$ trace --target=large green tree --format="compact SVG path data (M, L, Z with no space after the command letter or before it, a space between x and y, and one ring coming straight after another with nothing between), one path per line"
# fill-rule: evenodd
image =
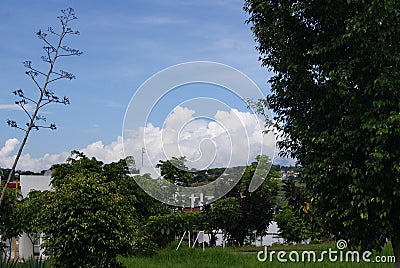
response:
M257 48L260 53L260 61L274 74L270 80L272 93L259 104L269 105L276 114L268 120L283 134L279 143L281 149L297 159L302 168L301 173L311 197L314 211L318 211L321 220L332 233L345 239L352 245L360 245L365 248L380 248L385 241L376 239L384 234L392 239L392 244L396 257L400 262L400 150L397 146L400 141L400 2L396 0L375 1L349 0L330 1L246 0L244 8L249 15L248 21L258 44Z
M133 178L128 175L129 170L125 159L109 164L105 164L93 157L89 158L84 153L74 150L65 163L52 166L52 186L53 190L42 195L42 208L41 227L46 239L45 246L47 253L52 255L57 267L114 267L118 264L115 257L119 254L147 254L152 252L151 244L146 243L146 234L141 233L141 228L150 216L164 213L170 211L165 205L150 197L138 186ZM129 157L130 166L134 165L133 159Z
M89 174L85 175L78 173L64 177L61 185L54 187L52 191L47 191L43 196L43 202L41 218L43 223L42 230L45 236L44 246L46 255L50 255L55 267L119 267L116 257L119 254L127 254L134 245L134 231L137 223L133 212L134 208L127 203L127 197L118 192L118 184L109 181L97 174Z
M141 222L142 221L146 220L149 216L168 213L169 209L167 206L156 200L143 191L131 176L127 163L128 160L131 167L135 165L133 157L127 157L127 159L122 159L117 162L106 164L93 157L89 158L83 153L75 150L71 152L71 156L67 159L66 163L60 164L56 164L52 166L52 186L59 187L65 182L64 178L68 176L76 174L91 175L99 175L104 178L107 182L111 182L116 183L118 192L126 197L125 201L129 203L129 205L135 208L135 214Z

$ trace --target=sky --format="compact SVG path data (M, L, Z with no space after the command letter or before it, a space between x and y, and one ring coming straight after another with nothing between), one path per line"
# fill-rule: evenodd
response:
M41 61L43 43L34 34L40 29L45 30L50 26L59 30L58 17L62 8L73 7L78 18L69 25L82 34L66 39L66 44L83 52L82 56L61 58L56 68L65 70L74 74L77 79L54 82L50 88L60 96L68 96L71 103L67 106L55 104L44 107L42 115L46 117L48 123L56 123L57 131L46 130L32 131L18 166L19 169L37 171L49 168L52 164L64 162L72 150L79 150L104 162L117 161L124 156L124 150L135 157L137 166L153 166L158 160L185 154L193 168L207 168L236 163L236 155L243 153L248 155L242 164L251 162L263 147L273 158L275 142L272 136L261 136L263 120L246 107L247 90L237 94L230 88L210 83L179 84L172 88L163 88L163 94L153 93L152 88L143 91L153 102L150 108L136 98L140 89L166 68L188 62L215 62L236 70L255 83L262 96L269 93L268 79L271 75L265 67L261 67L250 27L245 22L247 15L243 10L243 2L234 0L184 0L102 1L68 1L64 0L22 1L0 1L0 166L6 168L10 167L24 133L7 125L7 119L17 120L22 126L27 119L14 103L17 99L11 92L22 88L27 95L37 97L37 90L25 72L22 62L30 59L33 65L45 71L47 67ZM143 112L148 116L134 125L125 120L139 117ZM293 164L294 160L276 157L274 162L280 164ZM145 160L141 162L142 146L147 150ZM224 74L210 70L207 75L219 76Z

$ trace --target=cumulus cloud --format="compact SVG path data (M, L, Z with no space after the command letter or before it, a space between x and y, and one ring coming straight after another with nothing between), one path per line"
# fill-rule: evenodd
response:
M230 167L247 165L254 161L256 156L260 154L268 155L272 159L275 153L275 139L272 133L268 135L262 135L263 123L257 116L248 112L241 112L235 109L231 109L227 111L216 111L212 119L197 116L195 111L188 108L177 106L167 118L163 128L158 128L150 124L137 130L132 129L124 131L124 143L125 155L133 155L137 160L141 158L142 148L146 148L143 161L137 161L139 167L154 175L154 168L160 160L164 160L176 156L186 156L188 168L205 169L216 167Z
M13 152L16 147L19 143L18 139L14 138L10 139L8 139L5 144L0 150L0 158L6 157L7 156L12 152Z
M264 154L273 158L275 153L275 139L273 135L262 135L263 122L256 116L248 112L241 112L235 109L224 111L217 111L212 119L196 118L194 110L178 106L171 113L167 118L163 127L156 127L150 123L145 126L137 127L136 129L124 130L124 137L119 136L111 144L105 144L101 141L96 141L83 148L72 148L83 152L89 157L94 157L106 163L117 161L125 156L131 155L135 158L137 167L154 175L154 168L158 161L168 159L174 156L186 156L190 168L204 169L215 167L223 167L250 164L258 154ZM62 153L46 154L40 157L32 157L29 153L23 154L19 162L18 169L24 170L39 171L47 168L56 163L63 163L69 156L70 152L60 152ZM19 142L16 138L7 140L0 150L0 167L10 167L15 157L15 151Z

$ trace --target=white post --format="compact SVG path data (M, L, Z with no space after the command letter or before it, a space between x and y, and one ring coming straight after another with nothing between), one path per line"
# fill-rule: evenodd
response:
M186 233L186 231L185 231L181 238L179 243L176 249L176 252L178 250Z

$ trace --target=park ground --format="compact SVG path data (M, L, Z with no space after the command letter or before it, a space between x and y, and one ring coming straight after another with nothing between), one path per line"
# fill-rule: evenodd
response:
M204 253L201 248L193 248L181 247L176 251L176 244L172 244L168 247L160 250L153 257L139 257L119 258L127 267L159 268L157 267L170 268L195 268L240 267L270 267L279 268L283 267L287 268L294 267L339 267L343 268L362 267L394 267L394 263L358 262L331 262L326 257L322 263L316 262L302 262L296 263L292 262L280 263L275 257L272 263L268 261L262 262L258 261L256 253L265 248L262 247L220 248L222 247L212 248L205 248ZM294 251L300 252L305 250L312 251L319 253L330 248L336 250L336 244L333 242L326 242L326 243L306 245L296 245L292 246L274 245L268 248L268 252L275 251L279 251L283 250L287 252ZM389 256L393 255L391 245L387 244L381 252L374 252L370 259L374 260L376 256Z

